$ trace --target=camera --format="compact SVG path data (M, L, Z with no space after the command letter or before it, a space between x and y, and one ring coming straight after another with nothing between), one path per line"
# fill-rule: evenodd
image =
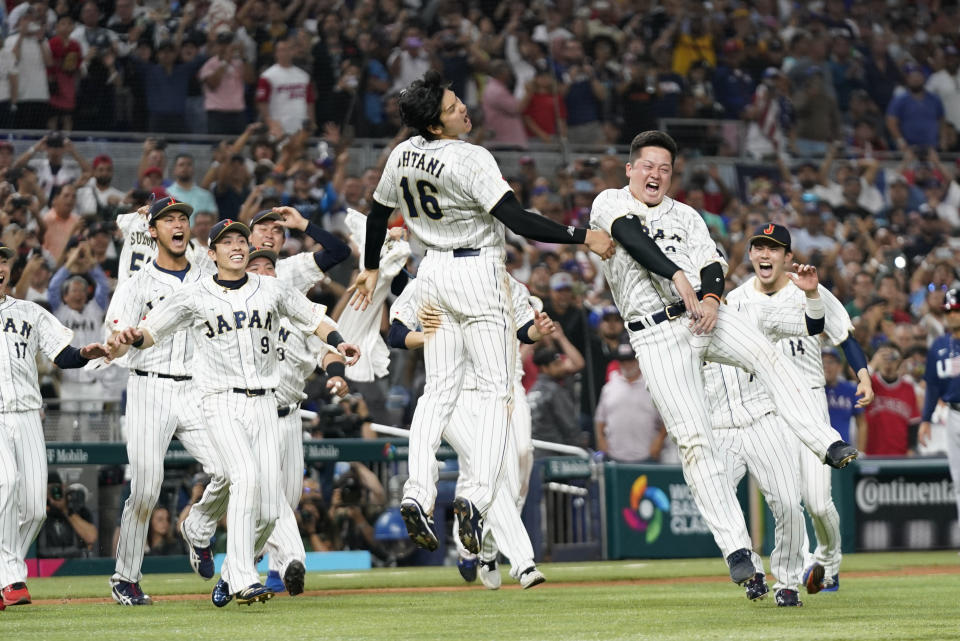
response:
M85 490L78 488L67 491L66 500L68 512L73 513L81 511L85 504Z
M364 488L358 476L351 471L341 475L337 482L336 487L340 489L341 504L344 506L356 506L362 503Z
M166 138L157 138L154 142L154 149L159 150L165 150L168 144Z
M22 196L18 195L11 198L11 204L14 209L28 208L32 201L30 197Z
M48 492L51 499L55 500L59 500L63 498L63 489L61 483L54 483L49 485L48 486Z

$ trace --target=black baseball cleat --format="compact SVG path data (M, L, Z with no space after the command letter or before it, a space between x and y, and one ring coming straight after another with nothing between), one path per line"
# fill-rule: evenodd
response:
M474 554L479 554L480 550L482 532L481 519L479 512L474 504L467 499L462 497L455 497L453 504L453 509L454 513L458 519L459 531L459 537L465 548L470 552Z
M750 551L744 547L731 553L726 560L729 566L731 579L736 584L741 585L753 578L756 572L752 559Z
M840 440L829 446L824 461L829 466L836 469L842 469L851 461L858 457L859 453L855 447L841 440Z
M799 599L798 592L795 590L783 588L778 590L775 594L775 599L778 607L798 607L804 605Z
M434 551L438 548L439 542L432 528L433 520L424 513L419 503L413 499L406 499L401 502L400 512L410 537L419 547Z
M744 584L747 598L752 601L761 600L769 593L769 588L765 581L765 574L758 572Z
M295 596L300 594L304 591L305 575L305 568L304 564L297 560L289 562L283 576L283 584L290 596Z

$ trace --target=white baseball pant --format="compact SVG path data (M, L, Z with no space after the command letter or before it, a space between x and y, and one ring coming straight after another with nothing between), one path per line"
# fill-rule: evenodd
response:
M424 343L426 377L425 386L412 420L409 448L409 478L404 488L404 498L414 498L428 514L432 512L437 492L438 466L435 455L461 392L468 358L476 377L479 398L478 417L470 438L471 474L463 480L461 496L471 501L484 516L490 507L501 475L512 395L516 337L502 248L486 247L476 256L455 256L454 252L429 250L419 268L418 307L433 306L441 312L441 325Z
M128 393L125 419L126 447L131 472L130 493L122 513L114 581L139 582L151 515L159 497L164 474L164 457L174 434L212 478L202 498L190 510L202 512L216 509L217 497L226 482L220 469L219 460L207 431L200 408L200 397L193 381L179 381L153 376L141 376L131 372L127 384Z
M811 394L797 383L803 379L795 367L749 320L728 306L721 305L714 331L706 335L694 335L689 326L690 320L685 316L636 331L630 329L630 339L651 395L668 431L678 445L685 480L724 557L738 549L751 547L751 541L733 488L726 477L712 433L701 371L703 360L736 366L756 375L776 404L785 423L822 461L830 445L841 438L839 434L821 418L810 400Z
M511 418L503 466L503 479L483 523L481 559L485 561L495 560L498 549L511 560L510 575L519 580L520 572L534 565L534 553L530 539L520 516L531 467L526 466L526 477L522 476L520 451L527 453L531 462L533 449L531 441L529 406L522 394L518 394ZM458 481L458 494L460 494L461 480L470 477L473 453L470 449L471 437L475 430L480 400L479 395L473 391L466 391L461 394L449 426L444 432L444 438L457 451L460 470ZM457 533L457 524L454 518L454 538L460 555L465 558L473 557L463 546Z
M951 408L948 412L946 425L947 431L947 453L951 477L954 485L958 511L958 515L960 515L960 492L955 488L960 488L960 411Z
M290 509L282 509L275 528L267 541L263 551L269 555L269 570L278 572L282 578L290 562L296 560L305 563L306 553L296 520L294 512L297 508L302 495L304 458L303 443L303 427L299 411L295 409L286 416L279 419L281 444L281 487L284 498Z
M808 449L802 446L798 448L800 476L800 486L802 499L814 527L817 545L812 554L809 553L809 544L805 544L804 551L810 556L805 561L808 566L814 560L825 567L825 576L829 578L838 573L842 556L841 547L840 516L832 499L831 484L832 469L824 464ZM829 421L828 405L823 387L812 390L812 399L817 406L823 420Z
M203 415L216 453L228 482L227 529L227 554L221 569L221 577L234 593L261 581L254 565L255 551L261 550L272 532L286 502L281 492L280 449L280 433L275 396L272 391L260 396L251 396L231 391L204 395L202 402ZM209 541L216 528L217 513L190 510L184 526L188 539L199 544ZM221 506L227 492L222 491L218 497L211 497L211 504Z
M0 412L0 587L26 581L28 572L25 559L30 546L37 535L46 517L47 475L47 458L39 409L21 412Z
M800 488L794 463L799 444L783 426L778 415L769 412L747 427L714 429L714 435L717 447L724 453L724 462L732 487L736 487L747 472L755 479L763 494L775 520L775 546L770 555L770 569L777 579L775 589L786 588L798 590L804 567L804 554L807 544L803 511L800 501ZM756 553L751 553L757 572L764 572L762 561Z

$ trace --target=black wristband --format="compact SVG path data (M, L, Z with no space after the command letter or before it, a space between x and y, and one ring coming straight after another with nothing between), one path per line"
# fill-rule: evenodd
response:
M139 349L143 344L145 339L142 335L141 337L132 343L131 342L131 346Z
M345 377L345 364L342 362L336 361L329 364L325 369L326 373L330 378L335 377Z
M338 331L334 330L328 334L325 342L332 347L336 348L345 341Z

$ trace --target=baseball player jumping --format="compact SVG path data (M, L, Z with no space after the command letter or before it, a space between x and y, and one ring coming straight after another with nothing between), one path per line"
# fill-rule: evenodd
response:
M364 268L354 284L353 306L364 309L370 304L378 280L381 250L390 213L399 206L408 229L428 250L417 271L420 284L417 307L438 309L442 323L424 347L427 383L412 420L408 465L410 472L400 510L412 539L422 547L435 550L439 543L431 526L438 471L435 455L462 387L467 358L477 374L480 412L475 433L471 475L454 501L454 511L459 520L461 542L473 553L479 553L481 532L480 520L493 502L506 446L512 390L515 331L505 264L504 224L516 233L544 242L584 244L604 258L612 254L612 242L605 232L563 226L523 209L487 149L459 140L473 128L465 106L436 72L432 70L401 94L399 108L404 123L419 133L398 145L389 156L375 192L367 220Z
M504 479L483 522L482 544L479 561L481 582L489 589L499 589L501 578L496 561L500 550L512 561L510 573L526 590L547 580L535 566L533 548L520 516L525 498L525 491L532 465L533 447L531 439L530 412L522 386L523 366L518 354L515 358L514 382L514 404L510 417L509 434L504 461ZM441 324L440 315L431 309L418 309L415 303L419 278L407 286L391 307L388 340L389 346L404 349L420 349ZM443 431L443 436L457 453L460 470L458 486L470 475L469 469L474 455L473 435L480 410L476 374L468 370L464 377L467 387L461 391L449 424ZM529 292L523 284L509 276L517 338L520 342L532 344L553 332L554 324L549 316L531 307ZM459 571L466 581L474 581L477 575L477 555L460 548Z
M150 311L138 327L124 328L112 342L114 356L129 346L146 349L186 324L195 333L196 351L193 369L202 398L203 412L220 464L231 486L227 513L228 551L220 578L212 593L212 602L220 608L234 599L247 604L272 598L273 592L261 584L254 563L254 551L260 549L268 538L285 503L280 486L280 431L274 392L279 380L277 364L276 339L281 316L289 319L294 327L317 334L351 361L360 356L355 346L347 344L324 320L324 307L313 304L291 287L275 279L245 273L249 249L249 230L244 224L227 219L212 226L208 251L218 267L217 276L204 278L183 289L177 297L167 299ZM183 529L189 534L193 511Z
M212 478L203 497L191 510L198 511L216 510L217 490L227 483L219 469L219 463L203 422L200 397L193 381L191 363L195 340L191 331L184 327L146 351L132 350L123 363L129 368L125 429L131 476L130 494L122 513L115 572L111 579L113 598L122 605L146 605L152 602L139 585L150 518L160 493L164 470L164 456L174 434ZM163 300L177 296L182 290L203 277L198 267L188 261L186 254L191 238L189 222L193 207L170 197L153 202L148 213L148 230L157 247L156 258L147 261L116 289L107 313L106 322L114 338L125 328L134 327ZM208 539L203 544L190 547L191 563L198 574L207 580L213 577L214 565Z
M601 265L617 305L626 320L633 347L655 403L667 429L680 450L684 476L698 507L727 561L732 581L740 585L754 577L749 535L734 492L729 483L712 434L701 372L703 360L734 364L755 374L773 397L790 429L824 462L839 469L857 456L857 450L840 439L838 433L820 417L801 384L801 374L750 322L719 302L723 291L725 263L698 212L667 197L677 150L674 140L660 131L647 131L634 138L625 170L630 183L625 188L605 190L593 201L590 225L610 233L618 243L614 258Z
M9 605L27 604L32 601L26 585L27 571L25 557L46 516L47 459L40 413L43 405L38 382L37 355L42 352L62 369L82 368L90 360L108 355L106 347L95 342L78 349L69 345L74 333L64 326L49 312L34 303L13 298L8 293L15 251L0 244L0 327L2 331L0 342L0 587L0 611Z

